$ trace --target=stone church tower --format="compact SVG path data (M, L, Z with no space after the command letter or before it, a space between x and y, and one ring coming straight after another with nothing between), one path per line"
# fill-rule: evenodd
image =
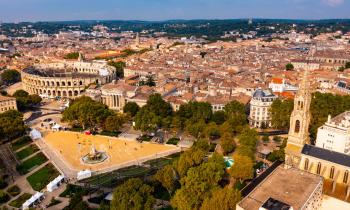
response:
M291 115L290 120L290 127L288 137L287 145L285 151L286 154L285 159L285 165L292 167L299 167L300 158L302 149L304 145L310 143L308 130L310 121L310 114L311 94L310 85L308 77L308 70L305 70L303 78L298 91L295 97L294 102L294 109Z

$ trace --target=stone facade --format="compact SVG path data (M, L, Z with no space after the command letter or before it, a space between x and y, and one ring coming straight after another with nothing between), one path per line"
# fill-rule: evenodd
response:
M16 99L14 97L0 96L0 113L1 113L11 110L17 110L17 106Z
M270 112L269 110L274 100L277 99L277 95L276 97L270 90L263 90L259 89L254 92L254 93L252 98L250 102L250 109L249 122L251 127L262 128L271 126L271 119Z
M89 85L93 84L102 85L110 82L116 78L116 70L114 67L110 66L104 61L95 61L91 62L77 61L65 61L63 62L37 65L24 69L21 73L22 81L24 89L31 94L37 94L43 97L53 98L55 97L72 98L79 97Z

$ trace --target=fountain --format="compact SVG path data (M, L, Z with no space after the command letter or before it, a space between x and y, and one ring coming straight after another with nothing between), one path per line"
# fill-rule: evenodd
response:
M90 152L82 157L82 161L87 164L95 164L100 163L104 161L108 158L107 154L105 152L97 151L94 145L91 145Z

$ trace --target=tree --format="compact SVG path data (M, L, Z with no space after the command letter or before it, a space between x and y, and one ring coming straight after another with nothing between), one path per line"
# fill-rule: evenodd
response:
M154 131L161 125L161 118L154 113L155 112L150 112L147 108L143 107L142 107L135 117L135 129L140 130L144 132L149 131L149 132Z
M173 193L176 188L177 184L177 175L175 170L172 165L167 165L160 170L154 175L154 179L161 183L164 188L168 191L170 195Z
M0 203L4 203L8 201L10 199L9 195L2 190L0 190Z
M234 100L229 103L225 105L224 110L228 118L242 117L242 115L245 116L245 108L244 104L241 103L235 100Z
M196 122L190 121L186 121L186 125L185 129L188 133L197 138L199 138L203 132L206 126L206 124L204 120L200 120Z
M277 99L275 100L274 100L269 110L269 111L271 115L271 121L272 127L276 128L277 129L281 129L285 130L289 128L290 120L290 116L293 110L294 106L294 101L290 99L284 100Z
M138 112L135 117L135 128L144 131L150 131L154 130L162 125L162 119L167 117L172 116L172 109L171 105L163 100L160 94L152 94L148 99L146 105L141 108Z
M279 136L274 136L273 139L274 142L279 143L281 142L281 137Z
M225 105L224 110L226 114L228 120L227 121L229 124L233 132L236 133L240 131L238 130L241 130L243 126L247 124L247 119L245 111L245 106L241 103L235 100Z
M253 169L254 164L252 159L247 156L235 154L233 158L235 162L234 163L232 167L230 168L229 172L232 178L241 182L248 179L252 179L253 177L254 172Z
M113 61L109 61L108 64L108 65L112 66L116 68L116 76L119 78L123 78L124 76L124 69L126 65L126 63L122 61L116 61L118 62Z
M178 209L186 210L189 209L199 209L204 199L210 195L213 190L219 187L219 182L223 177L225 173L225 166L224 162L223 157L214 152L212 157L207 161L198 166L189 169L186 176L181 179L181 189L177 190L171 202L172 206Z
M227 133L225 133L220 139L220 144L224 154L226 155L227 154L233 152L233 151L236 147L236 145L234 139L231 134Z
M125 122L126 120L125 116L124 116L120 114L113 114L109 116L108 116L105 121L104 124L104 129L107 131L114 132L118 132L119 130Z
M241 195L239 191L231 188L230 187L226 187L224 188L220 188L214 191L213 192L211 196L205 198L201 207L200 210L235 210L236 208L236 204L240 201L241 197Z
M156 84L154 80L153 76L150 75L146 77L147 79L145 83L145 85L150 86L148 87L156 86Z
M13 97L19 98L20 97L24 97L22 98L27 97L29 96L29 93L21 89L20 90L16 90L13 95Z
M64 57L64 59L78 59L79 57L79 52L73 52L66 54Z
M21 80L21 76L19 72L16 70L6 70L1 73L1 79L4 84L9 85L13 84L20 81Z
M163 100L160 94L157 93L155 94L150 95L145 106L143 106L147 108L146 109L156 114L157 116L166 117L170 115L172 115L172 111L173 111L171 106L170 103L167 102Z
M41 97L35 94L31 95L29 95L29 93L23 90L18 90L12 95L16 98L17 104L17 106L20 111L23 111L32 107L33 106L40 104L41 100L42 101Z
M177 115L180 117L183 122L188 121L197 122L201 120L202 120L206 123L210 121L212 117L213 114L211 104L206 102L189 102L189 103L181 105L178 111L177 110Z
M220 110L215 112L214 112L212 117L212 121L219 125L223 124L226 120L226 113L224 111Z
M197 140L191 148L183 153L181 155L177 161L175 161L173 165L177 172L180 177L184 177L187 173L188 169L192 167L200 165L203 162L206 155L209 150L209 142L206 140Z
M289 63L287 65L286 63L285 69L288 71L294 70L294 68L293 64Z
M310 108L311 114L310 130L309 128L311 138L314 139L316 138L317 129L321 126L327 121L328 115L335 116L340 114L348 110L350 110L350 96L348 95L343 96L339 95L335 95L328 93L321 93L317 92L313 94L313 95Z
M220 133L219 126L214 122L210 122L210 123L206 125L203 131L203 136L209 139L210 140L212 140L220 138Z
M268 143L270 141L269 136L266 136L266 135L262 137L263 144L264 143Z
M137 103L133 102L127 102L123 108L123 112L125 113L129 113L131 117L134 117L136 115L140 108Z
M24 124L23 119L23 115L19 112L15 110L10 110L0 114L0 133L1 139L10 140L21 136L25 133L26 127Z
M63 116L62 120L80 126L84 129L86 128L95 130L97 127L102 125L107 117L111 115L112 113L107 106L101 103L97 102L86 96L82 96L82 97L75 99L71 105L63 112Z
M347 69L349 69L350 67L350 62L346 62L345 67Z
M257 132L254 130L247 127L248 128L244 128L242 132L238 137L240 145L244 145L248 146L253 149L255 150L255 149L257 142Z
M111 204L111 210L149 210L153 209L153 205L155 204L155 199L152 195L153 191L152 187L146 184L144 184L142 180L137 178L131 178L121 185L116 188L113 194L113 198Z

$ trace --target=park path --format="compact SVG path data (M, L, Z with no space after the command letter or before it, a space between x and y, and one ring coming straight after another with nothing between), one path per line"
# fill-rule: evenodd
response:
M59 172L63 174L69 179L75 179L77 175L77 171L75 171L69 168L63 160L56 154L55 150L50 148L44 141L43 139L35 140L35 142L41 150L52 162L59 171Z
M37 167L33 170L28 173L17 178L15 182L11 184L7 187L8 188L14 185L16 185L21 189L21 193L20 194L16 196L11 198L11 200L6 203L6 206L10 208L14 208L8 205L12 200L16 200L19 197L24 193L27 193L34 194L36 191L33 190L31 186L28 182L26 178L42 168L51 161L46 161L46 162ZM5 190L6 191L8 189L5 189Z

